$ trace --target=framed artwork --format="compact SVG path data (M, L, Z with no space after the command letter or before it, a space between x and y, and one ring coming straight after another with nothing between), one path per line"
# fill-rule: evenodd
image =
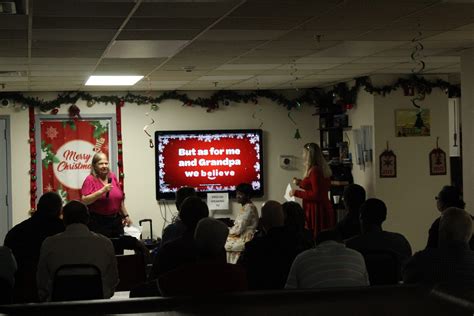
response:
M430 118L430 109L399 109L395 111L395 132L397 137L429 136L430 136L431 121Z
M440 148L436 148L431 151L429 155L430 169L430 175L446 175L447 173L446 153L441 149Z
M379 157L379 168L380 178L395 178L397 175L397 169L396 156L393 151L387 148Z

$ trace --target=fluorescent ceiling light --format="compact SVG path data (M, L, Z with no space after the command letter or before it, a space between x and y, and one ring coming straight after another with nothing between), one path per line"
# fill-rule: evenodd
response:
M131 86L143 78L143 76L90 76L86 83L84 84L87 86Z

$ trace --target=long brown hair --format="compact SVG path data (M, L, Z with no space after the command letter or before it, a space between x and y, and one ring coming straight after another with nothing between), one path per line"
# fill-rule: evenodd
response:
M97 177L97 174L95 166L104 156L107 160L108 162L108 158L106 154L102 152L98 152L93 156L91 164L91 170L90 174L96 177Z
M306 169L305 172L305 176L307 176L313 167L319 167L321 170L324 178L330 178L332 174L331 168L324 157L320 148L317 144L313 143L308 143L304 145L304 149L307 153L305 164Z

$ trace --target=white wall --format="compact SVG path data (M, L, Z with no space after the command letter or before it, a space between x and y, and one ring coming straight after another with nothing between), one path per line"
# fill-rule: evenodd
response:
M212 113L206 113L204 108L183 106L177 101L165 101L157 112L151 111L149 106L143 105L126 104L122 110L123 157L125 180L126 204L134 221L144 218L153 218L155 236L160 236L163 223L155 198L154 151L149 148L148 140L142 128L151 121L144 113L148 113L157 122L147 130L151 133L158 130L215 129L229 129L258 128L261 121L252 119L252 114L258 106L252 104L233 104L224 106ZM257 114L263 118L265 174L265 197L257 202L259 209L262 201L269 199L283 200L284 189L293 176L301 177L302 170L285 171L279 167L279 155L293 155L301 157L302 147L306 142L319 142L317 117L312 115L314 108L308 106L294 112L292 116L298 124L302 138L298 140L294 139L295 126L288 118L286 109L266 99L260 99L259 104L263 110ZM12 155L12 199L13 221L14 225L28 217L29 203L29 170L28 111L18 111L10 107L0 109L0 115L9 115L11 119ZM94 114L115 113L115 105L97 104L89 108L82 101L77 103L81 110L81 114ZM55 94L35 94L41 98L52 98ZM234 214L239 211L239 206L232 202L232 210ZM67 113L68 105L63 105L59 114ZM175 212L174 203L169 203L170 208ZM220 216L233 216L231 212ZM99 93L99 95L116 94L112 93ZM194 92L191 97L197 96Z

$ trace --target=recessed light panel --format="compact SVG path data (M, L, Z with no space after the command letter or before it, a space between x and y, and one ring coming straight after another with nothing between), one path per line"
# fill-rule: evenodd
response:
M143 76L90 76L86 83L84 84L87 86L131 86L133 85L143 78Z

